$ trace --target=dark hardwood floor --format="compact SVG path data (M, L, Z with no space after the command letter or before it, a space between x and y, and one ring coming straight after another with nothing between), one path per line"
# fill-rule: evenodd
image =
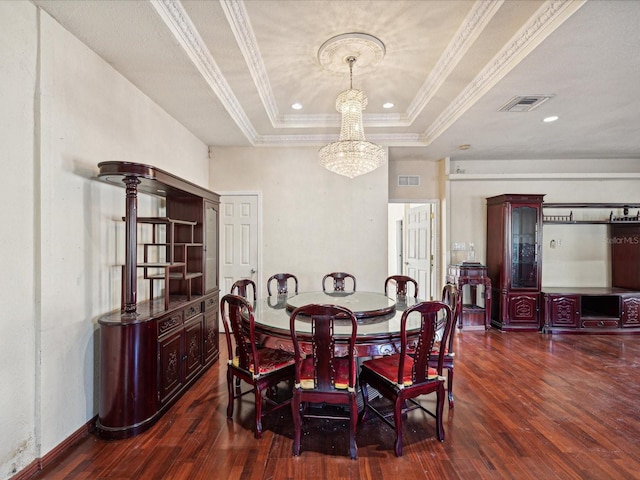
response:
M284 410L265 420L263 438L255 440L251 429L253 409L249 398L236 406L233 421L226 418L227 394L225 384L226 358L222 358L173 407L151 430L127 440L103 441L90 434L67 451L64 457L33 478L60 479L356 479L637 479L640 475L640 336L545 335L537 333L501 333L493 329L488 332L462 332L456 336L455 409L445 408L445 443L436 441L435 420L417 411L410 413L404 425L404 457L396 458L393 452L393 432L373 415L357 431L359 459L349 460L346 426L317 422L304 430L301 457L291 457L292 431L290 411Z

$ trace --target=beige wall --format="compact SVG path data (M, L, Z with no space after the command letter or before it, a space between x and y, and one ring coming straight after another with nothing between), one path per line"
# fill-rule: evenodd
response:
M99 373L97 366L97 317L120 307L120 278L118 261L123 249L121 218L124 212L124 190L94 180L98 161L125 160L152 164L206 187L208 176L207 147L43 12L38 20L36 7L29 2L0 2L0 90L2 97L0 140L5 179L2 190L4 219L2 269L0 292L3 308L0 317L0 439L0 479L6 479L55 448L97 414L97 388ZM139 214L150 215L158 212L159 202L140 196ZM38 66L38 36L41 50Z
M587 202L607 202L611 203L640 202L640 160L563 160L538 162L516 161L497 161L452 163L449 178L450 197L449 201L451 223L448 242L448 257L454 261L464 260L465 252L450 251L454 243L475 243L476 257L480 262L486 259L486 197L508 193L545 194L544 201L550 203ZM544 225L542 233L543 286L610 286L610 264L606 225ZM597 213L608 219L610 209ZM462 166L464 173L456 174L457 166ZM556 247L552 249L549 242L555 240ZM585 214L574 209L574 215Z
M390 162L388 167L389 173L389 199L392 201L398 200L410 202L414 200L422 201L427 200L435 200L440 198L439 177L439 162L435 161L428 161L423 158L410 158ZM420 176L420 186L398 186L398 175L416 175Z
M2 163L3 183L0 193L3 214L0 288L0 397L0 479L8 478L34 458L37 446L34 413L36 406L36 324L38 312L36 293L37 278L34 274L37 267L35 255L36 239L36 214L34 206L37 189L34 180L37 167L34 160L34 92L37 79L37 57L36 12L32 4L24 2L0 2L0 90L2 97L0 112L0 159Z
M262 285L273 273L284 272L293 273L299 278L301 290L319 290L323 275L333 271L348 271L356 276L359 291L378 291L384 283L387 270L387 170L383 168L352 180L332 173L318 165L316 148L217 148L212 151L210 185L215 192L251 191L260 192L262 197L262 267L259 273Z

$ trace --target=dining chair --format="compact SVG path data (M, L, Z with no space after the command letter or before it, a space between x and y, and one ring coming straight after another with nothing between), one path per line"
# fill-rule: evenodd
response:
M270 413L290 404L292 396L282 400L278 399L277 385L281 382L286 381L292 382L294 377L294 354L281 350L264 347L257 344L255 334L255 323L253 309L248 300L237 295L227 294L220 300L220 311L225 333L229 357L227 369L227 384L229 396L227 410L227 417L231 420L233 413L235 400L247 394L253 393L255 407L254 418L254 432L255 438L260 438L262 434L262 418ZM240 381L244 381L252 388L242 392ZM268 405L263 410L263 403ZM232 344L235 343L235 353Z
M346 279L352 279L353 287L352 291L356 291L356 279L354 275L344 272L333 272L324 276L322 282L322 287L323 291L326 291L325 283L328 278L333 278L333 287L334 291L345 291L346 283Z
M248 299L247 295L248 287L250 287L253 291L253 301L256 302L256 286L255 282L250 279L241 279L234 282L230 290L230 294L236 294L240 296Z
M293 280L295 287L295 294L298 294L298 280L296 276L292 274L288 273L278 273L271 276L267 281L267 288L268 296L272 295L270 286L273 281L275 281L277 285L277 294L280 295L284 294L288 294L288 284L290 279Z
M431 367L436 368L439 360L440 350L444 346L443 368L447 370L447 388L449 408L454 408L453 385L454 363L455 352L454 351L454 337L462 307L458 288L453 284L448 284L443 287L442 296L442 302L446 303L451 308L452 314L452 319L447 332L440 332L441 336L447 342L437 341L429 356L429 363Z
M416 298L418 297L418 284L416 280L409 276L401 275L394 275L388 277L385 281L384 290L386 295L388 296L388 288L390 284L395 283L396 289L396 296L407 296L408 287L409 283L413 285L413 297Z
M364 405L359 418L360 422L364 420L367 412L372 411L395 430L395 453L398 457L402 456L402 418L410 411L418 408L435 418L437 437L442 442L445 435L442 418L445 393L443 371L444 349L440 351L438 364L436 368L429 367L429 355L432 350L437 331L444 322L445 332L453 320L450 306L438 301L426 301L414 305L403 312L400 322L401 330L401 346L400 353L371 359L363 362L359 379ZM393 404L392 412L385 414L371 404L368 397L369 385ZM436 392L436 409L435 413L427 409L416 399L420 396ZM418 330L408 338L407 321ZM388 418L393 416L393 422Z
M356 431L358 416L356 393L357 378L355 356L355 346L357 331L356 317L351 310L335 305L308 304L295 309L290 316L290 327L294 350L295 368L295 381L291 405L294 425L293 456L299 456L301 447L301 432L303 419L312 417L326 419L349 420L349 450L351 459L357 458ZM336 345L334 339L334 328L336 324L350 326L347 343L340 346ZM337 405L343 408L329 411L325 408L318 408L319 404L323 406L330 405ZM307 330L310 326L311 331L308 335L300 333L299 327L304 326Z

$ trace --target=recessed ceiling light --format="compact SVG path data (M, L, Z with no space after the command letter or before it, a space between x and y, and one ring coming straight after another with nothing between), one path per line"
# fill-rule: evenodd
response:
M383 108L388 109L393 108L394 106L394 104L390 102L387 102L383 104Z
M301 110L303 108L301 103L296 102L291 105L291 108L295 110Z
M543 120L543 122L548 123L554 122L560 118L557 116L548 116L550 117L545 117Z

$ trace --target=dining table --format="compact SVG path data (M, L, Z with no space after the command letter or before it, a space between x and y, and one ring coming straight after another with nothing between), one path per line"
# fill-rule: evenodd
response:
M367 357L392 354L400 352L401 317L405 309L423 300L401 296L390 298L383 293L371 292L319 291L315 292L304 292L294 295L281 294L259 299L253 304L256 337L261 345L293 352L290 325L290 314L295 308L309 304L319 304L338 305L347 308L353 312L357 320L356 355L360 357ZM351 326L350 320L342 322L338 320L334 326L335 350L337 355L343 355L347 349L347 341ZM409 314L406 327L408 337L416 335L420 327L420 314ZM297 322L296 333L304 344L304 337L311 338L311 322Z

